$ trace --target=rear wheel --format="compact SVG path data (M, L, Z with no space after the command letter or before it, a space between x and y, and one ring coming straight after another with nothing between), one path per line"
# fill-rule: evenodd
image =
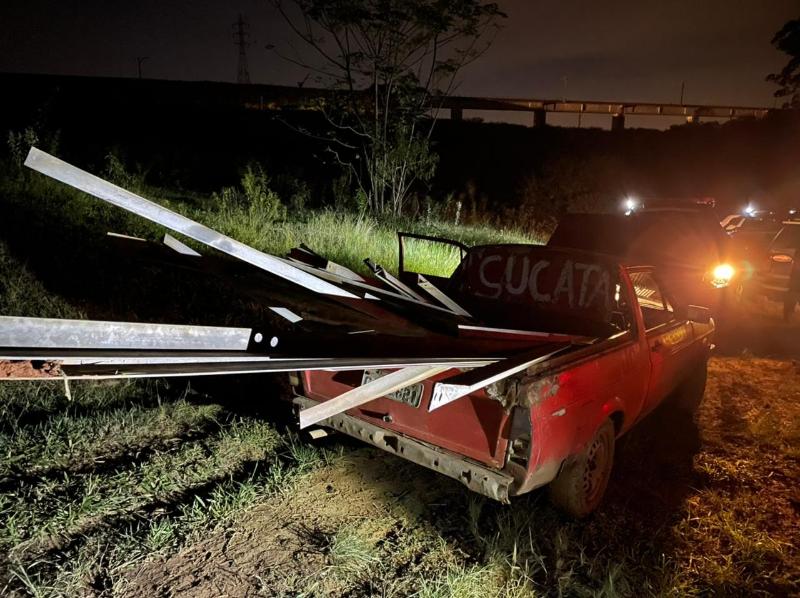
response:
M600 427L582 451L566 464L556 478L549 486L549 493L551 501L554 505L569 515L580 518L588 515L597 508L601 501L609 480L613 462L615 442L615 429L612 421L607 419Z

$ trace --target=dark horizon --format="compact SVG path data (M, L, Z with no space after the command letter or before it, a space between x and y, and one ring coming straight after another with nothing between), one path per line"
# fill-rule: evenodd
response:
M456 95L555 98L678 103L683 82L685 103L715 104L771 107L779 104L772 95L776 87L764 78L784 65L788 58L773 48L769 40L784 22L798 16L796 0L776 0L766 5L756 0L745 0L734 6L722 0L711 0L698 5L687 0L670 3L614 1L600 5L571 0L554 5L538 6L524 0L501 0L500 6L509 15L487 54L463 71ZM143 77L156 79L234 82L237 74L237 54L231 28L239 10L248 16L252 43L247 50L251 82L295 86L304 79L304 72L265 49L268 44L286 48L291 38L285 25L264 1L246 0L229 5L205 4L198 6L184 0L168 4L147 0L135 6L120 6L91 0L82 4L80 11L51 0L31 0L22 5L0 7L0 19L6 25L0 33L0 72L123 77L137 77L137 55L150 57L142 64ZM472 116L530 124L530 114L467 113ZM582 126L607 126L608 117L584 115ZM550 115L552 124L575 125L576 115ZM631 126L654 126L640 117L632 120Z

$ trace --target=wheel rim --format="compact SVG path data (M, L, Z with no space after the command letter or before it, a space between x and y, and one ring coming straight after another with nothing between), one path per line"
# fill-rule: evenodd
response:
M587 451L582 483L584 496L586 497L588 502L592 503L601 494L605 481L609 464L609 446L608 441L605 435L601 435L594 438Z

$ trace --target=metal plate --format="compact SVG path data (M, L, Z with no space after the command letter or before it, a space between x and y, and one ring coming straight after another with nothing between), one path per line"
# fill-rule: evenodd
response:
M418 408L420 404L423 390L423 383L416 383L386 395L387 398ZM391 370L368 369L363 371L362 381L362 385L369 383L388 374Z

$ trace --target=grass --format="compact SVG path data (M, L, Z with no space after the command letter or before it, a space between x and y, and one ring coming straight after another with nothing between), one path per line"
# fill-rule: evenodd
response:
M335 576L345 581L366 575L372 566L380 562L375 545L375 538L370 537L368 525L345 525L337 531L330 542L329 553L330 564L328 570Z
M329 211L307 213L303 220L263 225L257 234L250 232L246 222L216 219L214 213L201 220L207 224L268 253L282 255L303 242L316 252L336 262L363 273L370 273L362 261L367 257L391 271L396 271L398 262L398 230L455 239L469 245L497 242L522 243L536 240L512 231L499 231L486 227L457 227L440 223L427 225L401 220L380 221L371 216ZM412 269L417 268L429 274L451 272L457 264L454 260L454 253L449 248L426 243L412 241L409 246L407 266Z
M183 382L128 381L107 383L73 383L69 399L62 383L0 383L0 558L0 592L48 596L81 595L91 588L111 592L122 581L122 573L142 560L172 551L242 514L259 500L288 491L304 474L330 463L335 454L303 444L294 436L279 433L276 425L249 415L239 415ZM1 314L82 317L82 312L49 291L0 242L0 279L10 291L0 295Z
M354 270L369 273L362 260L368 257L391 271L396 271L398 260L398 230L454 239L468 245L495 243L540 243L544 240L513 230L502 230L478 225L464 226L437 220L421 221L404 218L376 217L366 214L328 210L305 210L287 219L274 220L274 214L259 207L258 203L227 203L223 205L211 198L185 194L178 197L168 190L143 186L137 189L143 196L262 251L276 255L284 255L292 248L304 242L315 251ZM21 204L37 204L36 213L52 212L57 214L64 227L81 231L111 231L156 240L163 238L163 229L136 216L35 173L30 173L22 180L0 179L0 200L12 208ZM411 241L408 258L410 266L434 273L452 269L454 254L450 249L425 243ZM205 252L211 250L190 240L184 239L195 248Z
M715 359L698 427L655 413L619 445L617 465L605 506L586 522L567 521L536 492L504 506L488 501L420 468L374 452L351 468L353 445L313 445L297 437L273 414L277 391L262 378L195 388L182 381L72 384L70 399L61 383L2 383L0 396L0 594L41 596L114 595L130 591L135 578L162 567L190 567L186 554L209 554L235 537L271 547L263 559L218 562L203 555L191 581L200 584L232 566L260 582L264 595L438 596L531 596L783 595L800 592L796 494L800 417L796 364L748 357ZM106 229L159 240L161 229L37 176L20 183L0 179L1 231L10 241L0 244L0 314L88 318L124 312L127 295L109 307L81 300L91 288L72 289L64 272L77 277L84 260L102 251ZM396 228L455 238L469 244L537 241L518 233L432 222L380 221L369 216L310 210L290 221L268 222L246 205L218 210L205 198L143 188L142 193L269 253L281 254L302 242L342 264L364 272L364 256L392 269L397 259ZM410 266L442 274L455 263L452 251L414 243L409 252ZM20 248L37 249L21 230L29 224L43 239L60 240L81 259L48 254L46 247L28 263L19 262ZM286 550L290 553L285 562L270 569L269 558ZM225 300L206 309L230 307Z
M66 468L57 476L11 487L0 496L0 516L4 523L0 547L7 551L12 587L14 581L35 587L49 596L84 592L87 582L112 589L121 582L124 571L145 559L178 550L186 542L198 541L204 533L235 520L261 499L289 491L310 470L330 464L336 455L297 443L296 439L279 435L271 424L250 419L239 419L223 423L221 428L196 440L185 440L168 451L154 442L148 456L136 455L109 470L70 473Z
M83 316L82 312L75 308L58 296L48 293L41 283L31 274L23 264L19 263L12 257L6 244L0 241L0 271L3 275L0 279L0 314L4 315L45 317L56 318L79 318Z

